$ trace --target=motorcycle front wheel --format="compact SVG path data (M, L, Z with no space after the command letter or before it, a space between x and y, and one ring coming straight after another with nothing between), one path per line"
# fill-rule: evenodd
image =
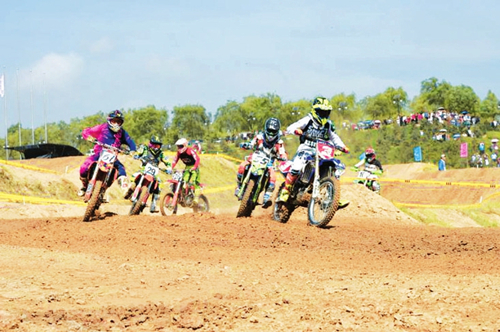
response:
M288 202L278 202L278 197L280 196L281 192L284 187L285 183L281 183L279 190L275 193L274 198L274 205L272 211L272 219L278 221L282 223L286 223L289 219L295 208L295 206Z
M160 210L163 216L168 216L175 215L177 212L177 205L173 206L174 194L172 193L166 193L160 200Z
M99 200L101 195L101 192L103 184L102 180L96 180L90 199L88 202L85 213L84 214L83 221L86 222L90 221L92 217L93 217L95 212L98 208L100 204Z
M335 214L338 208L340 197L340 184L338 180L334 178L325 178L319 181L319 196L311 199L308 206L308 217L310 225L318 227L326 227Z
M209 203L207 197L202 194L202 195L199 196L199 200L197 205L193 206L193 210L196 214L197 213L209 212Z
M139 215L142 211L144 208L147 201L147 197L149 196L147 191L148 187L146 186L142 186L139 193L136 198L136 199L132 204L132 206L130 210L129 215Z

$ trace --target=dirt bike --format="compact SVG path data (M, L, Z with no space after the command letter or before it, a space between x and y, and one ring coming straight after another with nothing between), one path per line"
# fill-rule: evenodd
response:
M269 183L269 176L268 167L273 161L271 157L263 151L257 150L252 155L250 164L246 167L240 189L238 193L238 200L241 201L239 209L237 213L237 217L250 217L253 211L258 204L259 197L262 191L266 188Z
M141 158L141 161L144 165L138 173L134 180L135 188L130 198L132 204L129 215L139 215L143 211L147 204L148 199L151 195L152 199L155 191L159 185L159 172L162 171L167 172L167 170L160 168L157 161L152 158Z
M88 172L88 185L84 197L84 201L88 204L82 221L88 222L92 218L102 203L105 203L104 195L106 191L113 183L117 179L118 171L114 164L119 153L127 154L130 152L98 141L94 141L92 142L102 147L98 160L92 163Z
M305 164L291 190L288 200L284 202L277 200L286 183L282 183L275 197L273 213L273 219L282 223L286 223L295 209L300 206L304 207L308 207L308 216L309 224L318 227L326 227L338 209L340 196L340 183L338 179L345 171L345 165L339 160L335 158L335 148L330 142L322 140L318 140L316 144L314 156L308 156ZM285 178L291 170L291 161L286 161L279 164L278 168Z
M364 170L360 170L359 168L355 167L350 168L353 171L358 172L357 179L354 180L354 183L363 185L375 193L380 194L380 184L378 180L377 182L378 177L383 173L379 170L377 166L368 164L364 166Z
M194 204L194 198L195 186L189 181L192 175L191 173L186 184L183 179L183 173L190 170L184 170L184 172L179 171L175 171L172 176L172 179L166 181L170 183L171 192L167 193L160 198L160 210L163 216L175 215L177 213L179 205L186 208L192 208L194 213L201 212L209 212L209 202L206 196L200 194L198 198L198 204ZM201 192L204 188L204 184L200 184Z

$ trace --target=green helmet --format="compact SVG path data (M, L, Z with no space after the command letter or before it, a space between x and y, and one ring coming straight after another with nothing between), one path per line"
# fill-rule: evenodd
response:
M159 136L155 135L153 135L152 137L151 135L150 141L148 146L151 152L154 156L158 156L160 154L162 145L163 144L160 139Z

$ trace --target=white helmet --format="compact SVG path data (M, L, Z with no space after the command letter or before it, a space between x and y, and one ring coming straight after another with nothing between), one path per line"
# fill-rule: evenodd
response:
M175 146L176 144L179 153L183 153L187 150L188 142L186 138L180 138L180 139L176 141Z

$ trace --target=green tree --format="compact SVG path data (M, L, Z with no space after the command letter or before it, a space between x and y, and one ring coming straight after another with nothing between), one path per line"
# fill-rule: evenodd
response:
M185 105L183 106L176 106L173 110L173 119L167 135L168 140L173 142L182 137L189 139L204 139L206 133L210 124L210 118L205 108L200 105Z
M480 99L475 93L471 87L463 85L458 86L454 86L450 88L446 97L445 104L448 110L454 112L468 111L471 113L475 113L479 111Z
M124 127L129 134L137 144L147 143L152 135L157 135L163 139L165 138L166 126L168 119L168 112L164 109L158 109L153 105L149 105L144 108L129 110L125 115L125 120Z
M499 103L498 99L494 93L489 90L486 97L485 98L480 104L479 114L483 117L492 117L496 114L499 113Z

